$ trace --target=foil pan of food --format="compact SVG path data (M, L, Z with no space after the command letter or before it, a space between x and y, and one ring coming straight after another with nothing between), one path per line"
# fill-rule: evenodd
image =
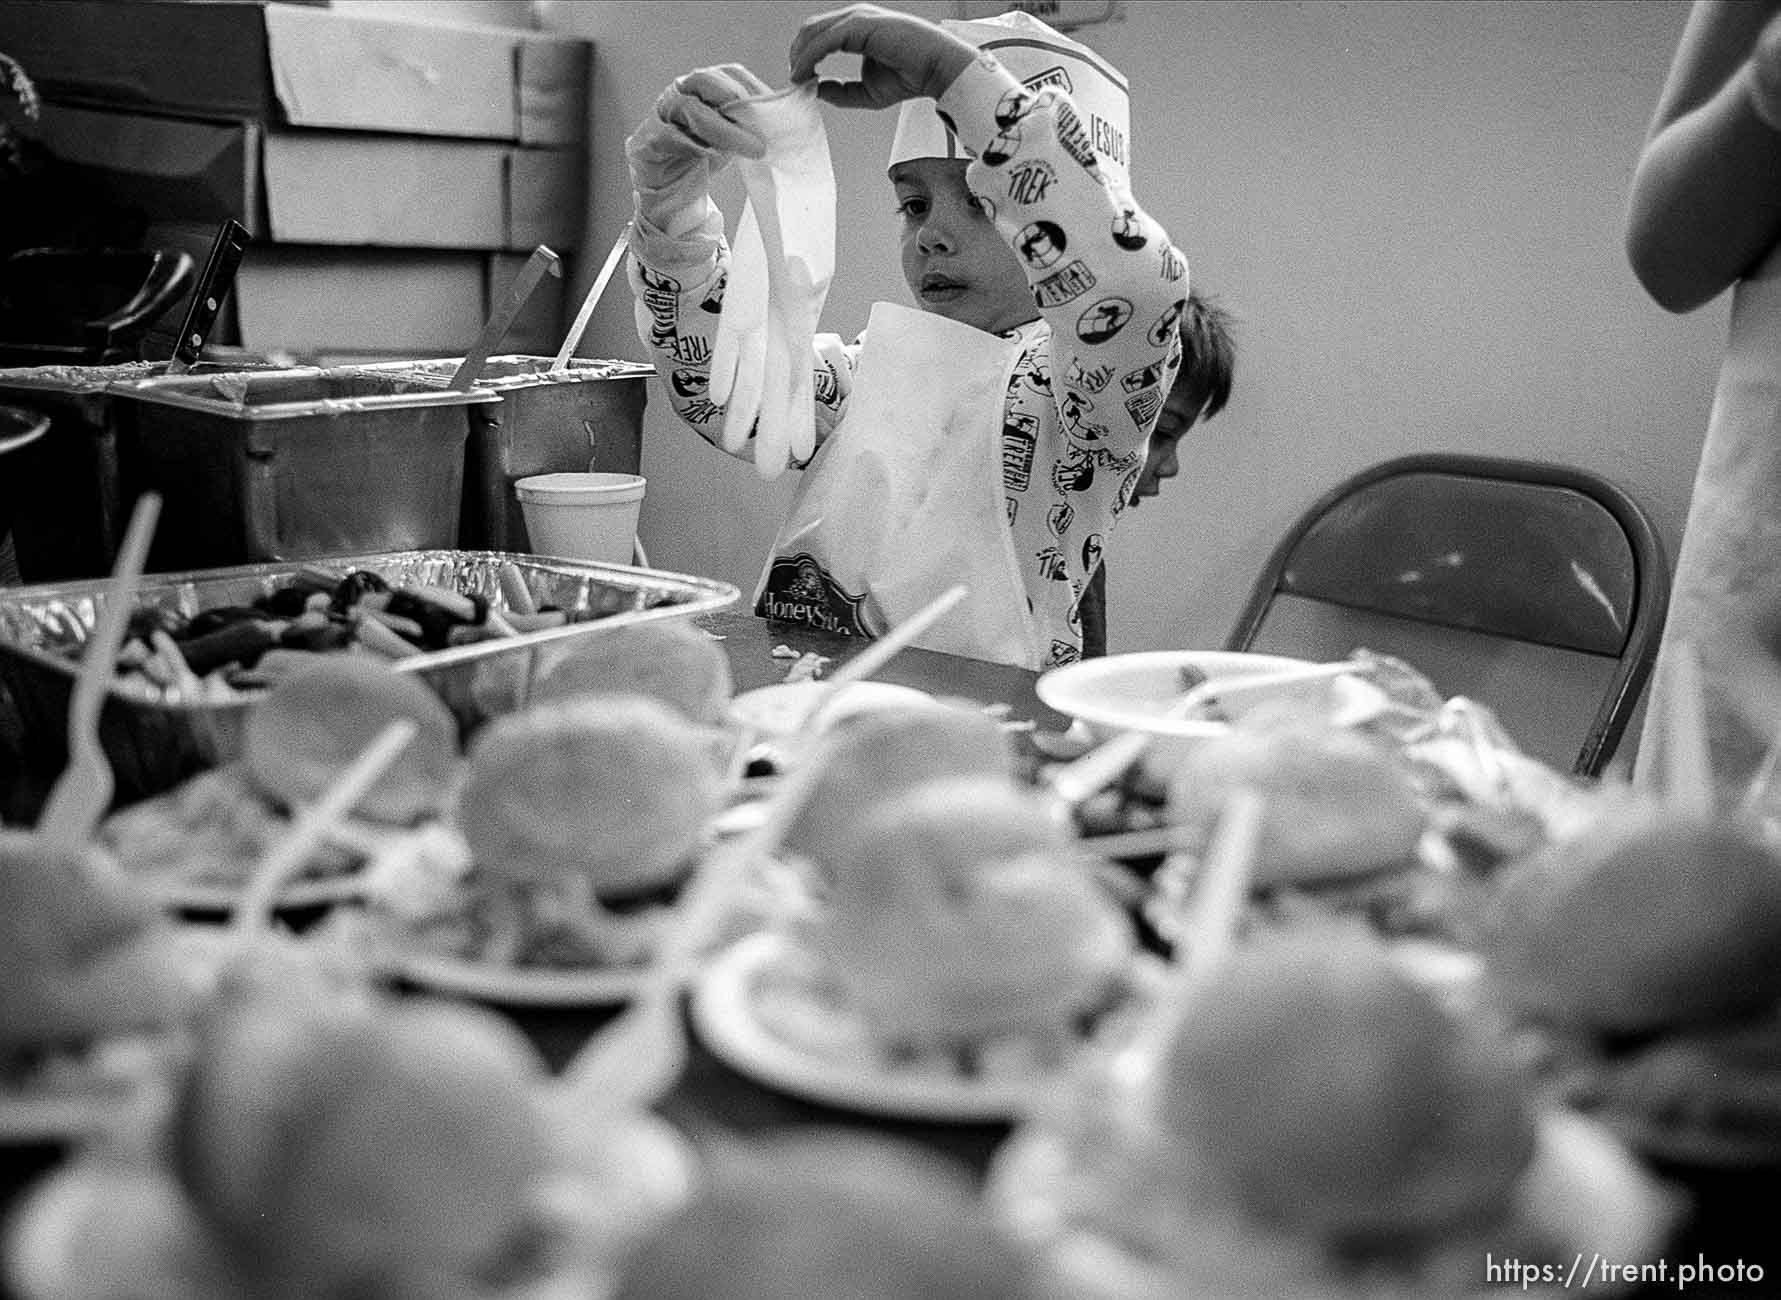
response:
M488 718L521 705L538 673L581 640L633 622L696 617L734 604L741 592L729 583L665 571L495 551L415 550L149 575L142 584L101 717L101 735L122 803L153 794L236 756L246 715L274 679L318 653L378 655L393 671L419 674L441 693L467 735ZM67 713L82 654L104 608L108 579L0 589L0 711L15 737L27 780L51 780L67 762Z

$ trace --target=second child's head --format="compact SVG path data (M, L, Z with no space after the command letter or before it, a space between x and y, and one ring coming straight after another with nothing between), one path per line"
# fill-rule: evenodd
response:
M1234 378L1235 346L1229 314L1218 304L1191 291L1178 327L1182 350L1181 365L1149 438L1145 465L1133 490L1131 505L1159 494L1162 483L1180 473L1176 445L1189 430L1220 412L1228 400Z
M900 229L901 268L913 298L922 309L992 333L1003 333L1036 319L1039 315L1021 258L995 226L991 213L966 184L967 156L930 99L910 99L902 104L887 170L894 191ZM1128 174L1129 94L1125 79L1096 54L1023 11L1014 10L990 19L941 22L948 31L997 58L1010 73L1034 90L1055 84L1066 88L1086 116L1100 167L1122 182ZM1045 255L1034 248L1028 258Z

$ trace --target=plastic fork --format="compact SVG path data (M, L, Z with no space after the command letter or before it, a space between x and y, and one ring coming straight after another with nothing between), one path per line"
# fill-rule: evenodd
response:
M725 915L750 864L773 851L816 779L817 771L807 766L793 773L768 799L763 822L716 850L693 878L653 968L629 1007L590 1041L564 1070L557 1087L579 1109L623 1110L650 1106L671 1088L684 1070L689 1051L679 1013L679 995Z
M834 689L872 677L969 594L969 588L963 584L955 584L896 627L872 643L828 677L825 684Z
M1253 789L1245 786L1233 792L1222 809L1204 863L1174 941L1177 951L1166 984L1135 1037L1135 1045L1147 1063L1153 1062L1178 1029L1195 996L1223 966L1235 944L1244 909L1266 809L1265 799Z
M317 801L299 812L289 829L257 863L242 894L233 923L237 935L250 940L270 928L278 894L292 874L304 865L328 833L345 817L416 735L419 726L406 716L391 721L355 759L328 786Z
M51 841L74 845L87 843L109 805L115 786L114 774L102 746L99 730L100 714L114 674L117 655L127 626L160 509L160 496L149 492L138 499L114 567L96 629L88 641L70 703L68 722L69 761L48 797L36 829Z

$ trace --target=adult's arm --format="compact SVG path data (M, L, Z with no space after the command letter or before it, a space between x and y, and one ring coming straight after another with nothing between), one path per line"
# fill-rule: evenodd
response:
M1635 273L1652 298L1669 311L1687 312L1707 303L1749 271L1781 237L1781 18L1781 0L1695 0L1635 170L1627 221L1626 248Z

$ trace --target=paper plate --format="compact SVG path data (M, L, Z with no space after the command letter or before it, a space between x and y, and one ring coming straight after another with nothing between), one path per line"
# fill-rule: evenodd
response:
M142 1034L122 1035L99 1045L85 1060L70 1063L30 1085L0 1087L0 1146L73 1142L135 1126L144 1110L160 1103L174 1041Z
M1036 1124L1018 1132L994 1155L986 1193L994 1213L1018 1242L1038 1259L1048 1294L1070 1295L1075 1300L1169 1300L1182 1295L1223 1295L1244 1300L1289 1296L1302 1300L1408 1300L1428 1292L1428 1283L1414 1278L1307 1276L1297 1272L1297 1263L1267 1257L1267 1237L1218 1233L1193 1255L1205 1274L1185 1273L1149 1258L1121 1238L1120 1211L1099 1201L1063 1139ZM1572 1281L1591 1295L1615 1295L1628 1287L1586 1281L1581 1270L1594 1260L1633 1263L1658 1259L1684 1207L1679 1197L1656 1181L1606 1128L1574 1113L1553 1110L1539 1120L1534 1158L1522 1178L1510 1237L1502 1243L1504 1254L1529 1259L1551 1255L1560 1267L1578 1266ZM1570 1290L1564 1273L1516 1293L1555 1298ZM1468 1300L1483 1300L1505 1289L1483 1283L1458 1294Z
M1309 666L1311 661L1287 657L1237 652L1201 651L1149 651L1087 659L1048 671L1038 678L1035 688L1042 703L1101 732L1136 730L1169 737L1199 739L1223 734L1227 724L1213 719L1167 719L1162 715L1198 679L1238 678ZM1262 701L1299 696L1314 700L1329 689L1325 679L1244 694L1232 710L1251 707Z
M842 1007L822 998L812 986L808 1011L821 1019L830 1051L820 1051L777 1032L769 1014L763 1014L762 997L769 983L798 982L802 955L784 935L764 931L745 938L720 954L694 981L691 1006L693 1025L709 1049L740 1073L782 1091L841 1108L890 1117L961 1122L1005 1122L1021 1118L1052 1081L1048 1075L1027 1073L977 1079L885 1064L866 1027Z
M154 1104L180 1049L178 1035L163 1037L149 1031L119 1033L96 1042L83 1059L60 1066L28 1086L0 1086L0 1144L71 1142L100 1132L113 1132L140 1107ZM219 965L234 951L234 936L223 925L173 924L166 938L183 982L195 993L213 986Z
M245 891L246 884L209 883L168 879L145 881L144 888L149 898L164 910L231 914ZM364 896L364 884L358 872L336 876L294 881L279 892L273 903L278 910L294 910L356 901Z
M778 683L743 692L732 698L730 709L732 720L764 737L781 737L803 730L819 733L848 716L877 709L896 707L941 707L939 700L924 691L891 683L871 681L856 682L836 688L824 681L812 679L803 681Z
M22 1145L73 1141L103 1131L119 1109L132 1103L138 1093L136 1087L127 1081L113 1079L56 1091L20 1091L0 1088L0 1145Z
M180 1296L184 1300L240 1300L240 1283L172 1175L157 1168L88 1156L69 1161L32 1188L6 1220L4 1243L5 1291L24 1300L137 1300L145 1296ZM687 1200L697 1183L698 1161L687 1139L659 1117L642 1113L624 1116L608 1130L569 1116L554 1148L559 1162L543 1192L564 1239L563 1258L547 1276L486 1292L490 1300L558 1300L611 1294L623 1256Z
M628 1002L647 977L649 966L586 968L528 968L492 964L421 951L397 951L386 956L380 964L384 971L427 991L498 1005L517 1007L591 1007Z

